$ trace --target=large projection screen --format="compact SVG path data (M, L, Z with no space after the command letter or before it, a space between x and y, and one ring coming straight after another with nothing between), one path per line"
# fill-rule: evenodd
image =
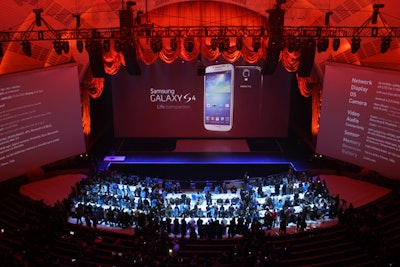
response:
M226 63L220 62L212 62L202 63L206 73L202 75L198 72L199 62L189 62L177 60L170 64L158 60L150 65L141 64L141 76L129 75L126 69L122 66L116 75L111 76L113 105L114 126L115 136L121 138L241 138L264 137L286 137L288 133L290 98L290 90L292 73L288 73L280 64L273 75L261 75L262 64L249 64L245 62ZM215 67L214 72L211 68L210 66Z
M334 63L328 63L325 68L320 123L316 149L317 153L358 165L376 171L389 178L400 179L400 72Z
M0 181L20 175L43 165L83 153L86 151L82 123L78 70L75 64L46 68L37 70L0 76Z

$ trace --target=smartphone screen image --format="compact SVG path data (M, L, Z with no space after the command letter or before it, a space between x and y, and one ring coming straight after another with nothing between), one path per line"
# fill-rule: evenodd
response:
M222 64L218 65L206 66L204 80L204 129L211 131L229 131L232 129L233 119L233 107L234 85L234 66L231 64Z

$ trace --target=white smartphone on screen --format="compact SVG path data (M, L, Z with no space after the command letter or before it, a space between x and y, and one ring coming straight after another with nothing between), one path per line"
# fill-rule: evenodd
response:
M206 67L205 71L204 82L204 129L211 131L231 131L233 124L233 109L234 87L234 66L231 64L221 64L219 65L214 65Z

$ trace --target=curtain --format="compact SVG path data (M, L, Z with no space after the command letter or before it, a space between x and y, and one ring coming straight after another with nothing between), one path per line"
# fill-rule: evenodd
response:
M319 127L319 120L320 116L321 102L322 86L320 81L313 71L310 77L297 77L298 87L301 94L305 97L312 97L312 111L311 132L314 138L317 136Z
M86 136L90 135L91 128L90 109L90 98L95 99L101 96L104 86L104 78L92 78L88 75L81 84L81 95L82 111L82 115L83 131Z

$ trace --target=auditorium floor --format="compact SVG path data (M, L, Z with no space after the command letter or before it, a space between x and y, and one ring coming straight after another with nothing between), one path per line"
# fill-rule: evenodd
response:
M332 175L325 175L321 174L320 178L326 181L326 183L331 195L335 195L339 194L340 198L345 200L349 203L352 203L355 208L360 207L377 200L385 196L391 192L391 190L378 186L358 180L352 179L344 176ZM24 185L20 189L21 193L35 200L40 200L49 205L54 205L57 201L61 201L65 198L67 198L71 191L71 187L86 176L82 174L66 174ZM328 227L336 223L336 220L320 220L316 221L307 221L307 229L311 229L324 227ZM120 233L131 234L135 233L133 228L121 228L104 225L98 225L99 229L110 231L117 231ZM294 233L296 230L296 226L290 223L287 229L287 233ZM274 235L279 234L279 229L276 227L267 231ZM76 223L76 219L70 218L70 223Z

